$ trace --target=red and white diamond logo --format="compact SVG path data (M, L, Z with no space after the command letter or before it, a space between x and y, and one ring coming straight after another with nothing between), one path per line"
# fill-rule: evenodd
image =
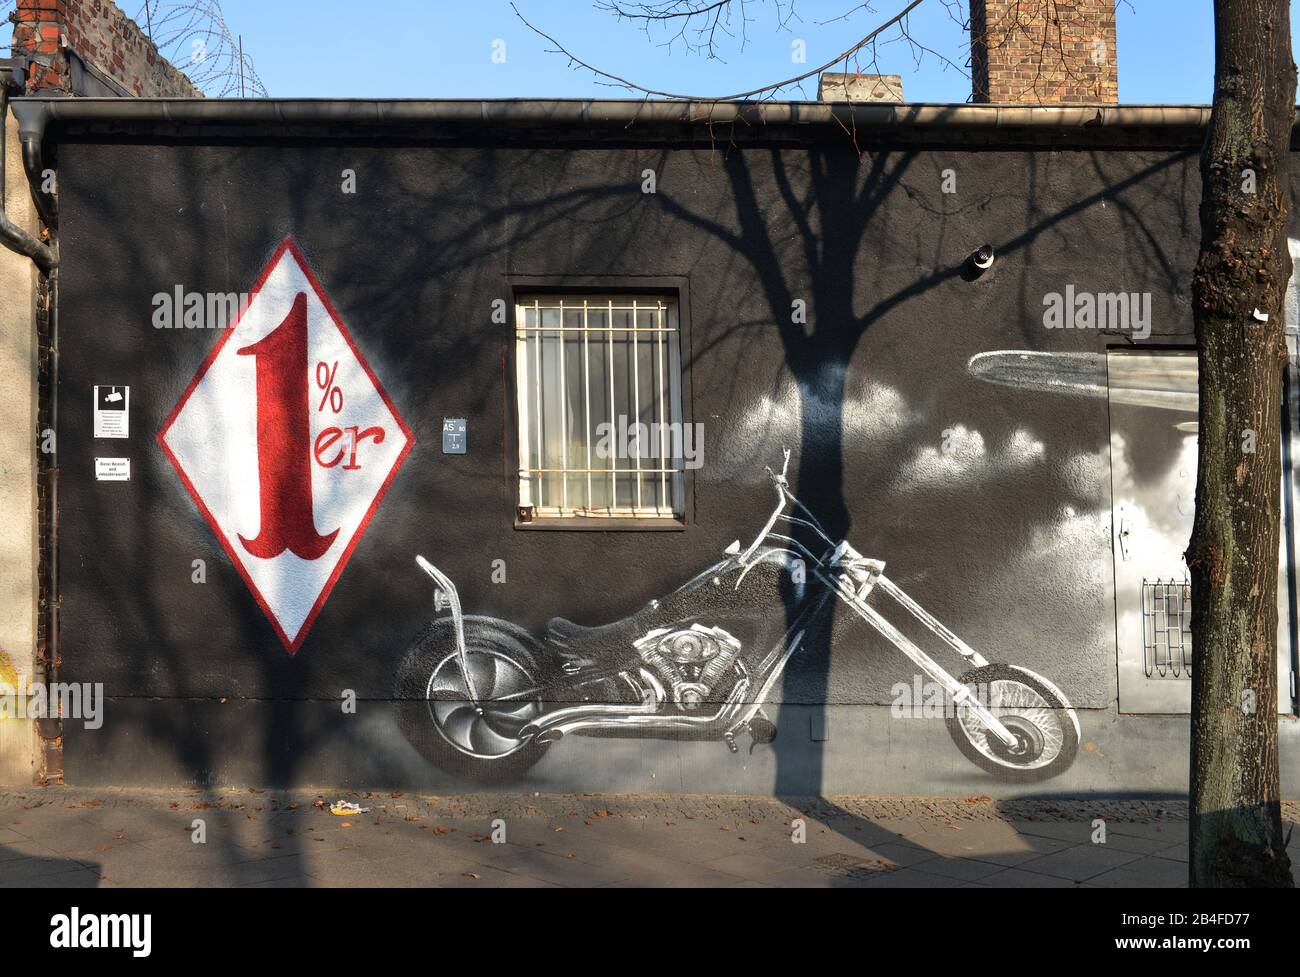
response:
M415 439L390 400L292 239L284 240L250 292L247 310L222 334L157 436L157 440L291 655L298 650Z

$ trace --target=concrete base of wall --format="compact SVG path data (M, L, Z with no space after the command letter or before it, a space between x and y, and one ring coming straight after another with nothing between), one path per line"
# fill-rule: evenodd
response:
M469 790L725 793L759 795L870 794L1014 797L1023 796L1172 796L1186 793L1189 737L1187 717L1131 717L1098 710L1080 711L1084 739L1073 766L1055 779L1032 784L1008 784L972 765L955 747L942 720L898 720L887 707L837 706L821 709L793 705L770 711L779 731L774 743L751 747L747 736L739 737L736 755L721 742L572 736L555 744L529 772L508 782L484 783L443 771L426 761L401 735L391 703L361 702L356 715L343 715L337 703L108 699L102 728L91 732L68 723L65 777L72 786L251 785L269 787L322 786L452 793ZM1281 719L1282 796L1300 798L1300 721ZM826 741L814 742L813 729L830 734Z

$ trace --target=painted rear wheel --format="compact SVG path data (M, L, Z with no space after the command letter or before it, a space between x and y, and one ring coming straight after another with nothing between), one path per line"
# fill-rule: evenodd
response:
M464 665L459 653L453 650L433 670L426 688L426 705L435 728L453 748L470 757L480 760L501 760L524 748L529 741L519 736L521 729L540 714L541 708L536 696L537 679L520 661L521 655L512 656L493 649L467 647ZM473 685L473 700L465 666Z
M530 635L505 621L469 616L464 621L468 681L456 648L454 627L448 618L433 623L411 646L402 667L398 690L404 734L424 757L449 772L479 780L498 780L520 775L540 759L548 746L519 735L524 726L541 714L541 671Z

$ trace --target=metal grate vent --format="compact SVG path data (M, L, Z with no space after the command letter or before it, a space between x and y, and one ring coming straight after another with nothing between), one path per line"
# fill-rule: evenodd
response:
M1187 580L1151 581L1144 579L1142 585L1142 606L1144 637L1144 665L1147 678L1166 679L1185 679L1190 677L1192 658L1190 623L1190 584Z

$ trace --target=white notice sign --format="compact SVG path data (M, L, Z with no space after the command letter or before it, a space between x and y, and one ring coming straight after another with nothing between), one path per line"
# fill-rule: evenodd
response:
M130 481L130 458L111 458L95 457L95 476L98 481Z
M94 438L127 438L129 434L129 386L98 386L94 386L94 397L93 434Z

